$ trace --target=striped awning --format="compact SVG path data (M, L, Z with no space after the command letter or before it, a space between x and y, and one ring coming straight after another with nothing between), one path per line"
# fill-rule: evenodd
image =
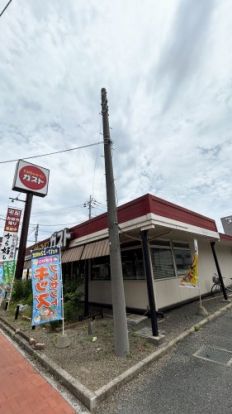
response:
M88 259L102 256L106 256L109 255L109 241L108 239L104 239L99 241L90 243L85 245L85 246L81 259Z
M80 246L78 246L67 250L62 253L62 263L66 263L71 262L78 261L82 258L82 254L84 249L84 245Z

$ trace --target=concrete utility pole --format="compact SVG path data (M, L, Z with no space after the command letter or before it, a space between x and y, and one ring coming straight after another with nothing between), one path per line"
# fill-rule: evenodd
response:
M35 243L37 243L38 239L39 225L40 224L37 224L35 230Z
M95 199L90 195L90 196L89 200L84 203L83 205L84 207L88 207L89 213L89 219L93 218L92 217L92 209L96 204L97 203Z
M110 134L108 114L108 106L106 89L102 87L101 94L102 115L103 121L104 151L105 159L106 188L107 196L108 221L109 229L110 251L111 286L112 292L113 315L114 321L114 332L115 352L117 356L124 357L129 353L129 344L127 324L126 313L125 295L124 291L122 267L121 258L117 214L113 170L111 148L112 142L110 138Z

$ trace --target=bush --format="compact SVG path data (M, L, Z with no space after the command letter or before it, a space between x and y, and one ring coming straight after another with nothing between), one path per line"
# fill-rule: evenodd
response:
M31 280L15 280L13 287L13 291L12 296L13 301L21 301L27 303L28 299L31 302L27 304L32 304L32 284Z
M81 309L81 303L82 293L77 289L74 291L69 291L64 294L64 311L65 319L68 320L73 321L77 320Z

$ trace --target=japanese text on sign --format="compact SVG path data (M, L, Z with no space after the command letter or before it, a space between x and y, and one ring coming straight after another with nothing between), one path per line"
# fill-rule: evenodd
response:
M6 220L5 224L4 231L17 233L19 228L21 214L21 210L17 209L8 208L7 213Z
M33 308L32 325L36 325L62 319L62 277L60 256L60 252L59 248L44 248L46 249L37 250L32 252L32 276L33 298Z

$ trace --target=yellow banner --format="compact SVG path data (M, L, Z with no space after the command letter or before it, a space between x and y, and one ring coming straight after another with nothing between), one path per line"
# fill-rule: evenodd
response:
M199 275L198 270L198 249L197 240L194 240L194 250L195 250L193 258L192 264L188 272L180 281L180 286L185 287L193 287L193 288L198 286Z

